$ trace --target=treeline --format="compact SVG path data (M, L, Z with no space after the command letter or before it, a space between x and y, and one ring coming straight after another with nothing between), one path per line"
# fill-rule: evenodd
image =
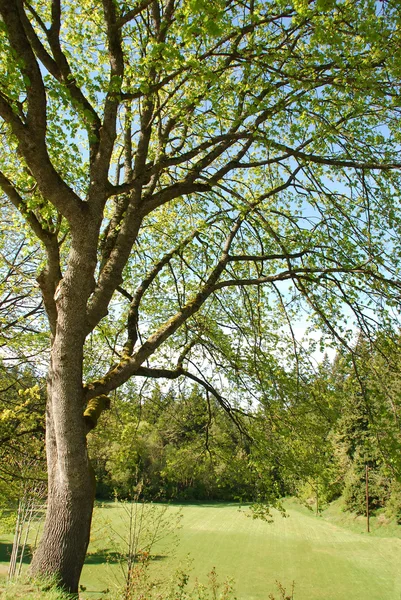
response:
M333 362L326 358L315 370L300 363L291 369L277 364L255 374L252 390L260 402L245 410L246 399L232 410L222 410L215 398L200 388L169 388L154 386L144 393L138 385L113 398L111 410L104 413L98 425L89 435L89 451L97 482L98 498L129 498L139 494L144 500L165 501L205 501L211 500L252 502L263 511L263 503L274 505L285 495L296 495L316 511L341 495L346 509L363 515L366 509L366 471L369 479L369 504L371 512L380 509L389 517L396 517L401 523L401 375L401 351L398 343L378 339L373 345L361 336L353 350L338 352ZM17 498L25 485L45 480L44 448L44 384L28 369L10 369L0 364L0 489L3 500Z
M97 494L101 497L130 497L140 488L143 499L150 500L235 500L252 498L262 482L257 466L251 463L251 441L227 415L223 414L214 401L206 398L202 391L195 387L188 394L172 391L164 392L157 385L148 397L132 403L123 398L116 400L112 409L91 437L89 445L97 480Z
M265 380L258 407L249 411L249 417L235 413L237 423L199 388L182 392L155 387L149 395L133 401L126 398L115 399L113 408L90 438L90 451L98 482L98 496L103 497L126 497L132 495L140 484L142 496L148 500L235 500L273 503L283 495L297 495L317 511L333 499L343 496L345 508L361 515L366 511L365 475L368 468L370 510L384 509L388 515L401 519L401 438L399 427L401 393L400 358L394 345L381 341L373 346L361 337L353 351L338 353L334 361L324 360L316 370L275 368L274 385Z

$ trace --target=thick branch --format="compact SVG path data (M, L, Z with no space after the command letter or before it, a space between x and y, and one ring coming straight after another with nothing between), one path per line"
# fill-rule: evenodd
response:
M122 221L120 230L114 247L111 251L108 259L103 267L98 280L95 291L92 296L88 305L87 318L88 334L107 313L109 303L112 296L115 291L122 282L122 273L128 259L142 222L142 217L134 204L130 204L127 208L125 219Z
M30 43L37 57L56 80L65 85L69 92L76 108L81 112L83 120L89 133L89 143L93 154L99 137L99 132L101 125L101 121L95 110L78 86L75 78L72 73L66 57L61 48L59 36L61 24L61 9L59 0L53 0L52 5L52 25L48 31L42 22L41 26L47 37L53 56L49 54L39 38L24 11L21 11L21 17L23 25ZM35 10L28 5L29 10L36 16Z
M88 404L84 412L84 419L86 424L87 432L88 432L95 428L102 412L106 410L110 409L110 400L106 395L102 395L91 399Z
M30 226L32 230L38 238L40 240L46 245L49 241L51 237L50 232L45 230L34 213L28 209L23 199L17 191L9 179L0 171L0 186L11 202L23 216Z
M347 160L315 155L311 153L307 153L297 149L289 147L280 143L273 142L269 140L268 144L292 156L303 160L304 161L331 166L335 166L365 170L374 170L387 171L401 168L401 163L397 162L386 163L388 162L369 161Z
M138 5L138 6L132 9L118 19L117 24L119 28L123 27L127 23L132 20L152 4L153 0L142 0Z
M107 92L104 107L104 113L102 126L100 130L100 141L97 153L91 166L91 177L94 181L99 180L103 186L107 180L109 165L116 137L116 129L117 113L120 102L120 95L124 72L124 60L122 46L121 31L117 23L116 4L113 0L102 0L107 30L107 37L110 67L110 71L109 88Z
M240 217L233 225L230 232L227 237L220 259L214 268L200 291L196 294L192 300L188 302L170 319L153 334L151 335L131 358L124 356L120 363L109 372L105 376L100 382L96 382L88 385L87 397L90 398L100 394L106 393L118 387L132 376L143 363L148 358L158 349L165 340L169 337L190 317L197 312L211 294L215 285L225 268L228 261L228 253L233 241L241 226L242 220Z
M8 36L13 50L21 62L21 71L26 80L26 89L28 104L28 110L26 122L22 122L20 118L16 115L4 94L0 94L0 115L11 127L19 143L19 149L37 182L42 195L47 199L71 222L80 222L83 216L83 204L80 199L58 174L54 168L48 155L45 141L46 125L46 98L41 73L20 18L23 11L20 1L12 4L6 0L0 0L0 13L7 27Z
M130 297L131 305L128 315L127 326L128 338L123 351L123 355L131 355L137 339L137 333L140 303L144 295L161 270L170 262L172 258L181 252L200 232L200 228L197 228L188 236L175 248L171 251L163 256L161 260L157 262L135 291L134 295ZM123 294L128 297L126 292L119 290ZM209 219L209 224L215 219Z
M46 128L46 96L43 82L39 67L34 54L26 36L21 20L20 16L23 12L23 8L21 0L10 2L7 0L0 0L0 13L6 26L9 41L13 50L20 60L19 68L26 82L27 102L27 116L26 123L32 134L34 134L36 139L44 140Z

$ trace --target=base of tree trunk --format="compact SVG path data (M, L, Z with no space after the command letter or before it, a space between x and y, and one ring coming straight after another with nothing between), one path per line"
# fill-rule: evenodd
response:
M77 493L73 493L58 486L49 497L43 536L33 558L31 566L31 575L36 576L47 576L54 577L58 585L70 593L78 593L79 581L89 542L94 500L94 485L92 477L88 472L87 485L83 486Z

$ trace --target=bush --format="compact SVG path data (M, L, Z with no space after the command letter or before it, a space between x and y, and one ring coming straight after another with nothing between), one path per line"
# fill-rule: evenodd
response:
M397 482L394 482L391 487L389 500L386 504L386 508L385 513L388 518L392 519L396 519L397 523L401 525L401 484Z
M141 564L137 563L134 568L131 577L130 588L124 587L123 595L121 596L122 600L233 600L237 600L234 595L233 585L230 579L220 583L214 567L208 575L208 581L206 585L196 580L194 584L190 584L190 564L188 563L186 568L180 568L176 571L168 582L157 582L149 576L148 568L149 564L146 560Z

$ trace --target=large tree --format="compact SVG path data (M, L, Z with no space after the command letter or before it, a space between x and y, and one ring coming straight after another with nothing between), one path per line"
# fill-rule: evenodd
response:
M354 313L362 330L388 323L399 294L400 223L398 210L399 158L400 11L398 2L311 0L101 0L0 0L0 107L1 127L0 186L30 247L40 244L37 279L46 311L51 342L47 408L48 509L43 537L32 563L34 573L55 573L66 588L76 591L88 543L95 486L87 454L86 436L108 401L108 395L133 377L189 378L199 383L211 394L236 419L222 388L232 380L238 391L252 397L252 382L245 373L270 368L269 351L278 355L285 335L282 322L291 319L298 309L310 308L322 330L347 342L346 327L341 329L342 304ZM94 357L101 341L105 349Z

